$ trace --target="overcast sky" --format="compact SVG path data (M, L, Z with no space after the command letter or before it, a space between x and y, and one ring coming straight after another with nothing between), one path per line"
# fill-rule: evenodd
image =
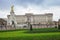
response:
M36 14L42 14L49 13L53 13L53 20L58 20L60 17L60 0L0 0L0 18L5 18L6 17L7 19L7 15L10 14L10 9L11 5L14 5L14 10L16 15L23 15L28 12L30 12Z

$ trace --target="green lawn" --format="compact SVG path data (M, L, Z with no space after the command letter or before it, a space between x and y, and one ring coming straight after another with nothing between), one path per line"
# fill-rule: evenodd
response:
M29 30L11 30L3 31L5 30L1 31L0 32L0 40L60 40L60 30L52 28L44 28L42 29L35 29L31 31Z

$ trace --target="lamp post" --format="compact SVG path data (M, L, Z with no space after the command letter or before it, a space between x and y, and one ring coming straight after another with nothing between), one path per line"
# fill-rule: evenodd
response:
M32 30L31 19L31 15L27 15L27 19L28 27L31 31Z
M28 28L30 28L30 16L27 15L27 18Z

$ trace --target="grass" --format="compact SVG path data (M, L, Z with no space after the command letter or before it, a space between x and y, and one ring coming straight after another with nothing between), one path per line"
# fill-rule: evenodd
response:
M41 29L35 29L31 31L29 30L21 30L23 29L19 30L6 30L8 31L4 30L0 31L0 40L60 40L60 30L52 28L43 28Z

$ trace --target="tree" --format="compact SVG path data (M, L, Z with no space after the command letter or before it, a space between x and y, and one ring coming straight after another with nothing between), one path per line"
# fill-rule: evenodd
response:
M58 29L60 29L60 20L59 18L58 25Z
M60 25L58 25L58 29L60 29Z

